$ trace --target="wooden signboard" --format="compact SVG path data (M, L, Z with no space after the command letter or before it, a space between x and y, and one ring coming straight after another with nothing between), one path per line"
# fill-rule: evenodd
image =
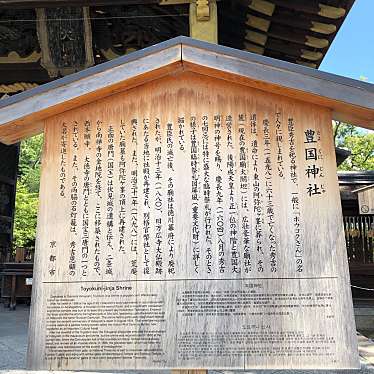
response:
M96 101L75 102L64 111L50 104L43 122L45 138L42 172L28 362L31 369L70 370L200 368L210 369L327 368L357 368L359 364L335 162L330 108L305 100L301 101L275 90L260 90L257 82L250 84L248 78L219 79L219 68L213 74L202 65L188 66L184 59L182 69L169 69L167 74L143 81L130 89L108 96L95 92ZM26 136L24 128L18 123L19 134L12 134L4 124L3 139ZM186 42L191 52L194 42L179 38L179 58ZM17 118L39 115L26 111ZM63 87L63 95L70 95L69 87ZM213 53L229 55L223 48ZM209 52L212 46L201 43ZM52 100L59 100L57 90Z
M369 215L374 214L374 185L371 185L358 189L352 192L356 192L358 196L359 209L359 213L365 215Z

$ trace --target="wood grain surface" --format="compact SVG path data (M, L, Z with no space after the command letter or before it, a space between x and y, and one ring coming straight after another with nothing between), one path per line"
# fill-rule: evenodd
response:
M370 187L372 188L368 188L359 192L357 192L358 196L360 214L374 214L374 186Z
M55 370L189 369L266 369L297 368L320 369L355 368L359 365L331 125L331 112L325 108L251 88L185 71L59 114L45 121L45 140L42 169L38 231L28 357L28 368Z
M180 36L76 73L10 97L0 102L0 141L6 144L12 144L41 132L43 120L49 117L162 77L179 73L181 69L244 85L322 106L332 110L333 119L373 129L374 125L374 85L321 71L255 54Z

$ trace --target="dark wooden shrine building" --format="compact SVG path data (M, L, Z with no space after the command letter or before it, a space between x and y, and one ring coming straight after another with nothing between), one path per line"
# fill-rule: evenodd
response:
M291 62L317 68L325 55L341 25L355 0L220 0L118 0L0 0L0 94L13 94L68 74L179 35L185 35Z
M374 215L363 213L360 208L359 197L360 192L374 187L374 170L369 171L347 172L338 172L338 176L342 206L345 237L350 269L352 289L352 294L356 301L364 302L367 300L374 301L374 292L370 290L374 288ZM374 205L373 199L371 197L370 205Z
M0 98L5 95L12 95L72 73L179 35L186 35L231 47L314 68L318 68L339 29L353 5L354 0L148 0L0 0ZM12 223L18 152L18 146L0 146L0 264L11 248ZM337 159L345 156L337 151Z

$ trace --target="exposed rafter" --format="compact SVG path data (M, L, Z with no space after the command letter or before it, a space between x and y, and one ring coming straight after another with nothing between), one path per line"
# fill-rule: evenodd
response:
M281 59L310 67L318 67L322 60L345 17L353 4L354 0L249 0L245 7L245 0L237 0L237 10L246 8L246 15L243 48L249 51Z

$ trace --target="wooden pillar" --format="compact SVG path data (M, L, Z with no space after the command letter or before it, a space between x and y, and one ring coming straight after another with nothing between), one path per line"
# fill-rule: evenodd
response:
M190 3L189 19L190 23L190 36L193 38L213 43L218 43L218 26L217 5L215 0L197 0Z
M54 7L50 8L36 8L37 20L37 32L42 54L41 65L47 70L50 77L57 77L60 75L68 75L94 65L94 61L92 45L92 37L89 7ZM48 21L50 19L55 21Z

